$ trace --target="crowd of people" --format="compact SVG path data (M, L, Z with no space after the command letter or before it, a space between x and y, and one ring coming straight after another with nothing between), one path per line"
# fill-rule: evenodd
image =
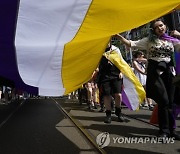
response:
M15 92L13 88L6 86L1 86L0 89L0 100L1 104L8 105L10 103L11 103L12 100L15 100Z
M35 97L34 95L30 94L25 91L18 89L15 88L11 86L7 86L3 85L1 86L0 87L0 105L8 105L12 103L16 100L22 99L26 99L30 97Z
M115 37L125 45L133 50L133 57L132 68L134 73L146 92L146 96L143 103L139 104L141 109L141 107L147 107L151 111L153 111L153 102L157 103L158 107L158 114L159 136L162 137L173 137L178 140L180 140L180 136L175 130L175 118L174 114L175 106L180 104L180 86L173 83L175 78L177 74L175 67L174 54L176 52L180 52L180 33L176 30L172 31L168 36L167 31L167 27L162 19L156 19L150 23L150 29L149 36L143 38L138 40L129 40L119 34L112 36ZM78 92L78 98L81 105L85 101L90 111L97 109L98 103L100 107L100 112L105 112L105 116L104 123L110 124L112 119L111 116L113 111L116 114L118 122L124 122L125 120L122 113L122 104L123 74L119 68L118 68L107 58L105 53L112 54L110 53L115 52L121 55L121 53L118 47L114 46L110 40L99 63L98 67L92 74L92 78L80 88L78 89L77 93L75 92L69 95L69 98L75 97ZM0 100L6 104L8 104L11 100L16 99L15 90L12 88L3 86L0 90ZM142 52L142 51L146 51L146 55Z
M176 75L175 66L174 56L174 52L180 52L180 33L176 30L172 31L168 36L167 32L167 27L162 19L157 19L151 22L149 36L143 38L135 41L126 39L126 38L119 34L114 36L125 45L130 48L134 51L134 56L132 66L134 73L137 77L144 88L146 92L146 97L144 101L145 102L140 105L148 107L151 112L154 106L152 102L157 103L158 107L158 113L159 137L173 137L177 140L180 140L180 136L175 130L175 118L173 113L174 109L175 103L179 105L178 96L179 90L178 86L174 85L173 81ZM121 111L122 97L121 95L123 82L123 75L119 69L109 60L104 55L102 57L97 70L96 80L93 74L92 80L87 83L86 88L88 92L88 98L87 96L89 106L94 106L98 102L93 100L93 96L98 97L93 94L99 91L99 101L101 108L100 112L105 110L106 115L104 122L107 123L111 123L111 117L112 109L115 108L115 114L117 117L118 121L123 122L124 118ZM120 53L120 49L112 45L110 40L105 52L117 51L116 52ZM146 51L147 54L145 59L143 51ZM93 92L93 88L95 88L94 92Z

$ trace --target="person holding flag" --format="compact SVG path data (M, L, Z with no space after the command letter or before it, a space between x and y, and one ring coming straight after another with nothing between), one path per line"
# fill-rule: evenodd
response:
M129 47L136 49L142 50L146 50L148 54L148 61L147 76L146 89L147 97L153 99L158 105L159 132L159 137L173 137L177 140L180 140L180 136L173 127L174 126L174 122L172 110L173 106L175 87L173 83L173 80L175 76L174 64L174 60L173 56L175 51L180 52L180 41L177 39L166 34L167 28L165 24L161 18L151 21L150 27L150 31L149 36L142 39L136 41L128 40L122 36L118 34L117 37L123 43Z
M124 117L122 116L121 109L122 96L121 95L123 81L121 72L111 61L107 59L106 55L104 54L102 58L101 59L99 66L99 81L102 87L103 95L104 99L104 103L106 111L106 117L104 121L106 123L111 123L111 105L112 97L114 97L115 103L115 113L118 117L118 121L122 122L124 121ZM111 44L111 41L108 45L108 46L105 51L105 54L107 52L111 53L112 51L121 53L120 52L119 49Z

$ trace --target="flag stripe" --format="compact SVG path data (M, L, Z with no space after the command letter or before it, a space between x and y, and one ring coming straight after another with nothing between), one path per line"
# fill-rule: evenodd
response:
M31 93L36 94L38 93L38 89L34 87L26 85L22 80L18 72L16 60L16 54L14 44L15 33L17 14L18 10L19 2L18 0L7 0L5 1L0 1L0 5L1 9L0 14L0 18L1 22L0 27L0 70L0 76L6 77L6 78L11 80L14 81L15 87L21 89L25 90Z
M130 110L134 110L133 109L129 100L124 90L122 90L122 101Z
M60 5L59 0L55 0L51 2L51 4L49 0L21 0L19 10L17 27L16 34L16 38L15 42L16 46L17 57L19 72L25 83L39 87L39 95L48 95L55 96L64 94L64 90L61 75L62 60L64 45L68 42L73 39L78 30L87 11L91 0L71 0L65 1Z
M59 0L19 0L1 0L0 5L1 9L0 14L1 25L0 34L0 60L0 75L9 79L15 81L16 86L22 87L28 90L36 91L38 89L30 86L34 86L38 87L40 95L57 96L73 91L90 79L92 71L96 68L108 41L113 34L125 31L144 24L169 12L180 4L179 0L158 0L158 4L156 0L129 0L125 1L113 0L69 0L60 2Z
M62 75L64 87L66 88L66 94L76 89L91 78L92 71L98 66L98 63L106 47L107 43L112 35L131 29L144 24L167 13L171 10L179 5L179 0L158 0L158 4L156 0L129 0L125 1L113 0L93 0L86 16L84 20L80 29L74 39L70 42L66 44L63 59Z
M145 93L144 91L144 95L143 97L139 95L139 92L138 94L139 91L136 91L137 89L135 85L135 84L132 83L131 80L129 80L125 75L123 79L124 88L124 92L127 97L127 99L124 99L124 95L123 98L123 102L127 105L129 109L135 110L139 109L139 104L142 103L142 102L145 97Z
M176 53L175 51L175 55L176 65L176 70L177 74L180 74L180 53Z

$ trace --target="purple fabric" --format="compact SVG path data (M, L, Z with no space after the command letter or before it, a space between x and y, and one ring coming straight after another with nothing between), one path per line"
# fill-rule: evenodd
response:
M180 43L180 40L176 38L170 36L166 34L165 33L162 37L162 39L169 41L171 41L175 43ZM176 66L176 70L177 74L180 74L180 53L175 53Z
M176 105L174 108L174 114L175 120L177 117L179 113L180 115L180 105Z
M176 126L176 122L175 122L177 118L177 117L180 113L180 105L177 105L173 107L173 111L174 125L173 127L175 130Z
M122 100L125 105L131 110L133 110L130 102L129 101L129 100L125 92L124 91L123 89L122 92Z
M175 121L177 117L180 112L180 105L179 107L178 105L174 107L173 110L174 125L173 127L175 130L176 126L176 122ZM176 66L175 70L176 68L176 73L179 74L180 74L180 53L175 53ZM180 41L179 39L172 37L166 34L165 33L162 37L162 39L169 41L171 41L175 43L179 43Z
M165 40L175 42L173 43L177 42L180 42L180 40L171 36L169 36L169 35L165 33L164 36L163 34L161 38Z
M0 21L1 19L0 26L0 76L13 81L15 85L15 87L33 94L37 94L38 93L38 89L35 87L29 86L24 83L19 75L16 60L16 53L14 44L16 28L16 23L18 10L19 4L19 0L1 0L0 3L1 8L0 13Z
M179 74L180 74L180 53L177 53L176 51L175 56L176 63L176 67L175 70L176 68L176 73Z

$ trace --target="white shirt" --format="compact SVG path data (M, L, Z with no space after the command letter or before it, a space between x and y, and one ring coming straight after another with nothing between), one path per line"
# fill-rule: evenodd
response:
M144 50L148 51L148 59L151 59L160 62L160 61L164 61L168 63L170 62L172 53L175 50L180 52L180 43L175 43L167 41L168 40L157 39L155 43L154 42L150 42L148 38L146 37L140 40L134 41L132 41L130 39L131 47L135 49Z

